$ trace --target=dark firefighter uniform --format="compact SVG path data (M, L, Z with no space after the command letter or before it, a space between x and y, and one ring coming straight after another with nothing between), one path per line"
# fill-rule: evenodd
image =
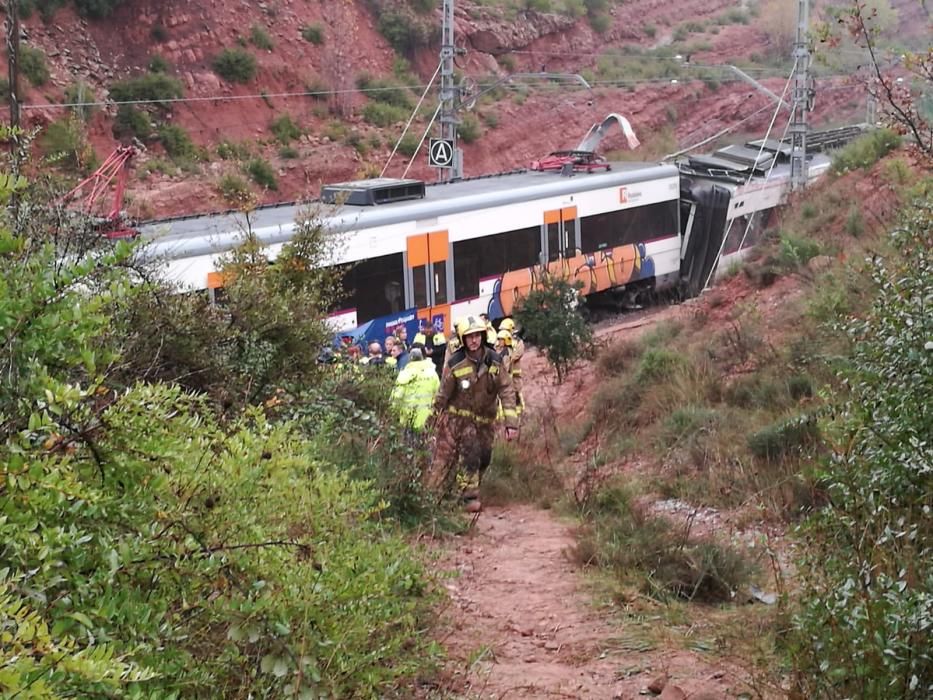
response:
M478 357L474 359L468 353L464 337L477 332L486 333L485 324L479 319L469 317L457 325L462 347L450 355L434 404L434 410L440 416L434 460L426 481L428 488L440 494L449 489L456 477L458 464L462 464L464 473L461 485L464 499L478 498L478 488L483 474L491 461L498 407L500 402L506 427L518 430L515 394L509 373L500 356L485 344L481 346Z

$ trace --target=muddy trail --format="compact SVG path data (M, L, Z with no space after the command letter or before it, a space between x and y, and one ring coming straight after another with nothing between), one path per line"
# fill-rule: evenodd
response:
M528 505L512 505L485 509L468 534L450 540L437 570L449 576L444 584L450 600L442 614L440 641L448 656L439 697L465 700L578 698L600 700L623 700L654 696L669 700L685 699L702 700L739 697L748 688L739 669L701 657L700 653L661 645L641 620L628 626L615 611L596 605L584 574L569 555L574 543L571 525L552 512Z
M785 697L782 688L762 685L751 659L737 658L716 627L723 611L697 604L667 604L642 596L626 601L608 601L592 576L573 556L576 521L556 511L521 502L486 507L466 534L435 540L436 572L448 595L435 636L448 655L439 683L426 697L447 700L575 698L601 700L658 697L668 700L712 700L716 698ZM605 319L593 328L599 347L649 332L662 322L692 323L701 320L709 332L729 324L729 309L747 303L769 316L799 292L799 281L783 277L768 289L756 289L741 274L699 298L682 304L661 305ZM588 398L597 390L601 377L591 361L580 362L557 386L544 358L532 348L524 358L526 417L544 416L559 422L576 420L588 410ZM738 524L732 512L693 508L676 500L657 500L651 509L701 530L748 543L765 533L764 525ZM564 490L572 493L586 456L580 448L562 463ZM735 620L732 634L740 638L754 637L752 618L739 604L724 612ZM623 474L643 469L637 460L621 467ZM768 536L781 537L777 528Z

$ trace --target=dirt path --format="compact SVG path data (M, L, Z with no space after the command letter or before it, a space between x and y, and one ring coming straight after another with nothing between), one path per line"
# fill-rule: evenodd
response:
M440 641L447 651L446 682L441 697L462 700L539 700L561 698L588 700L635 700L645 696L669 700L722 700L744 696L748 688L744 671L732 664L663 642L654 622L623 622L620 616L593 605L583 574L567 555L574 542L571 529L551 512L527 505L487 508L467 535L453 539L438 567L451 576L445 583L450 602L442 616Z
M569 529L549 512L522 504L502 508L489 508L481 515L470 535L459 538L443 563L442 569L460 574L446 582L452 604L445 613L448 637L444 642L447 647L453 679L467 697L498 698L618 698L614 676L619 665L605 657L599 643L612 637L612 631L596 610L587 606L580 575L564 552L574 544Z

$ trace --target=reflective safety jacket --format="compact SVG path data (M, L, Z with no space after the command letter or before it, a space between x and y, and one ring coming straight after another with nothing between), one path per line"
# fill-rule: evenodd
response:
M446 411L451 414L468 418L481 425L491 425L496 421L498 404L501 402L506 427L518 428L518 415L516 411L516 396L509 373L500 356L490 348L483 346L479 360L472 360L463 348L452 354L445 369L440 388L433 406L437 412Z
M410 361L399 373L391 395L391 399L394 406L398 411L401 424L419 430L423 428L432 411L432 405L440 384L434 364L428 360Z

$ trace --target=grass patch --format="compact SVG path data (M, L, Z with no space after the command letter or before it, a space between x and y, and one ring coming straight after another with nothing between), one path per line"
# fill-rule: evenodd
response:
M304 40L316 46L324 45L325 39L325 35L323 26L319 24L312 24L310 25L305 25L301 30L301 35Z
M302 134L301 130L289 114L285 114L273 120L270 124L270 130L280 144L287 145L299 138Z
M265 160L261 158L254 158L245 163L244 170L253 182L260 186L273 191L277 190L277 181L273 170L270 164Z
M582 510L583 523L573 555L582 566L597 567L609 571L620 586L635 585L644 593L660 599L676 598L706 602L723 602L731 600L733 593L747 583L753 571L751 563L733 548L709 539L692 540L665 518L653 515L637 503L629 490L619 485L609 485L598 492Z

